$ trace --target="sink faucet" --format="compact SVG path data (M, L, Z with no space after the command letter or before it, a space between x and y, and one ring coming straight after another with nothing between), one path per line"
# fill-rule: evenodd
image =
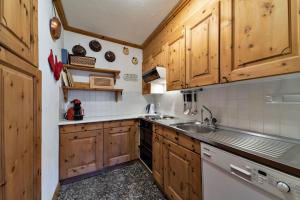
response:
M216 128L216 122L217 122L216 118L214 118L211 110L207 107L203 105L201 109L201 122L202 124L206 123L206 125L211 127ZM205 109L209 114L210 115L209 118L203 119L203 115Z

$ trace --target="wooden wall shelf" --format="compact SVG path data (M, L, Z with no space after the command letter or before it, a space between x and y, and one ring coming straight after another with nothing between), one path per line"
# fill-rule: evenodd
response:
M116 83L116 78L117 80L120 76L120 71L118 70L109 69L99 68L94 68L82 66L79 66L66 64L65 63L64 68L71 70L79 70L81 71L98 73L107 74L104 76L108 76L114 78L114 82ZM114 92L115 94L115 99L116 103L119 99L119 96L122 95L123 89L109 88L89 88L83 85L78 85L76 86L70 87L64 86L62 87L64 96L64 100L67 101L68 99L68 92L71 90L91 91L97 91Z
M116 78L117 80L120 76L120 70L107 69L103 68L94 68L82 66L73 65L65 64L64 67L68 69L84 71L88 72L103 73L110 75L114 78L114 79L116 83Z
M75 87L69 87L63 86L62 89L63 89L64 99L66 102L68 99L68 93L70 90L74 90L89 91L97 91L114 92L115 94L115 101L117 102L119 98L120 94L121 96L123 92L123 89L109 88L91 88Z

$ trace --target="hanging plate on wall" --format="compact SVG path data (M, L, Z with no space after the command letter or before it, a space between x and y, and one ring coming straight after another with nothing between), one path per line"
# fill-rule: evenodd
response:
M73 45L72 51L75 56L86 56L86 52L85 48L80 45L75 45L74 47Z
M133 57L132 59L132 63L135 65L139 64L138 63L138 61L137 57Z
M123 53L126 55L130 54L129 53L129 48L127 47L123 47Z
M59 39L61 35L61 23L59 19L56 16L50 19L50 31L51 37L55 40Z
M95 52L97 52L101 51L102 47L100 43L96 40L92 40L91 42L90 40L89 46L91 49L92 50Z
M114 62L115 60L115 54L111 51L107 51L105 54L105 59L109 62Z

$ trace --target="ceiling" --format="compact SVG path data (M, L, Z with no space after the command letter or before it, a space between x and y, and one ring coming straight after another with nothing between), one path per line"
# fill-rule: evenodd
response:
M97 34L113 38L135 44L142 45L147 38L171 11L177 4L181 0L89 0L85 1L81 0L61 0L66 19L69 26L73 27Z

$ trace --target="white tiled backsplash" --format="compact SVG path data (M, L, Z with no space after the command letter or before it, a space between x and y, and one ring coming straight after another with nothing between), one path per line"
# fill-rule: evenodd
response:
M106 116L129 115L140 114L145 113L145 107L149 102L153 102L151 96L147 97L143 97L140 92L132 92L128 91L128 92L124 91L120 101L115 102L115 97L114 93L106 92L99 92L77 91L72 91L69 95L69 101L77 98L81 100L82 104L82 109L83 107L85 113L85 117L93 117ZM60 112L62 113L65 111L63 110ZM66 106L68 105L63 105Z
M193 118L200 120L200 109L203 104L210 108L220 124L226 126L233 127L271 134L300 139L300 104L269 104L265 103L265 96L268 95L283 93L296 93L300 94L300 78L292 78L294 79L270 80L257 83L258 82L240 82L228 85L221 85L205 88L203 92L198 93L198 105L199 114ZM187 117L183 115L183 96L178 92L168 92L168 93L154 97L159 112L182 116Z

